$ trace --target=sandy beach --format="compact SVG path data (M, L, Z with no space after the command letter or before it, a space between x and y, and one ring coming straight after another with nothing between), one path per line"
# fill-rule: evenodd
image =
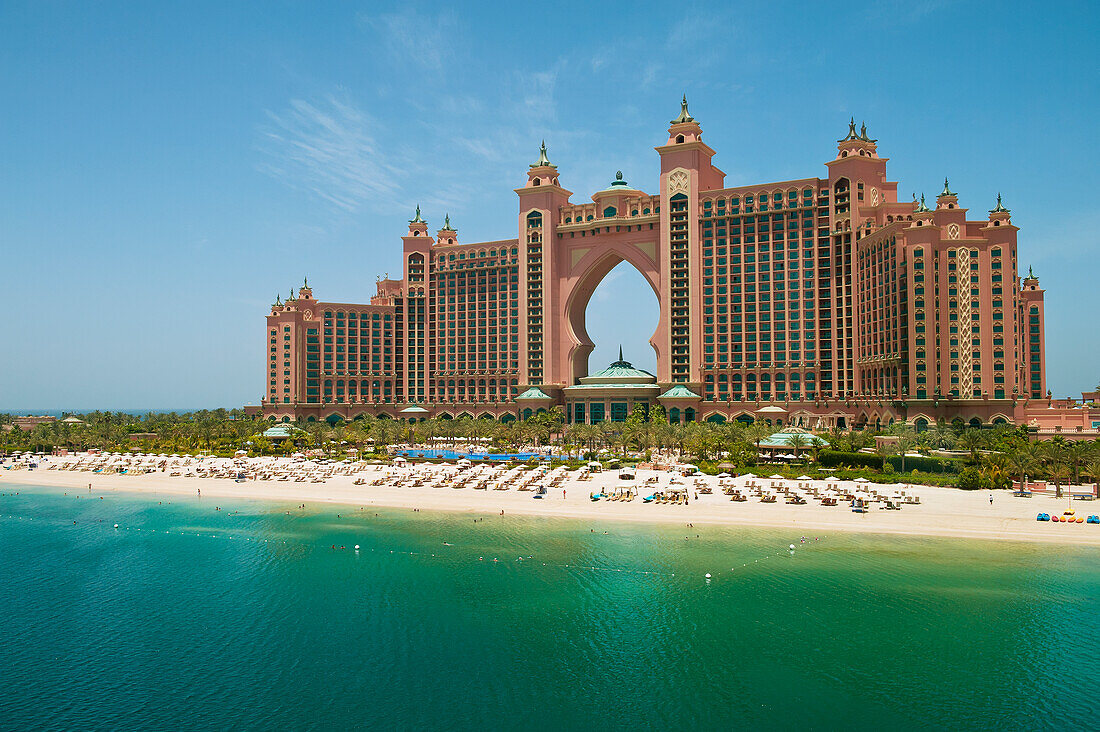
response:
M401 472L387 466L368 466L352 475L335 475L316 482L252 479L240 482L225 478L193 477L157 471L139 475L103 474L56 469L0 470L0 488L19 484L87 491L90 485L92 494L119 491L152 495L200 495L206 500L246 498L298 504L325 503L362 507L389 507L478 514L508 514L593 520L739 526L787 529L802 534L836 531L1062 543L1100 546L1100 525L1035 521L1039 511L1059 515L1071 508L1081 517L1100 512L1100 503L1042 495L1019 499L1005 490L991 494L928 486L899 486L911 497L919 498L919 503L904 504L900 510L885 510L876 504L866 513L854 513L846 503L830 507L811 500L806 504L765 503L754 497L737 503L718 489L718 480L712 477L702 479L715 489L709 494L699 494L693 478L683 480L692 499L685 505L616 501L591 501L592 492L613 493L624 485L615 471L605 471L580 481L575 473L568 473L539 500L529 491L401 485ZM649 495L643 481L654 476L668 484L668 472L638 470L639 495ZM399 485L370 485L384 475Z

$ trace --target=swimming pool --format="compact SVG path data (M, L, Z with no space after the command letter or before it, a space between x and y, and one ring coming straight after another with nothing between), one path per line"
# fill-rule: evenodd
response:
M454 460L465 458L476 461L481 460L504 461L516 460L525 461L533 459L540 460L548 460L552 457L533 452L505 453L482 453L458 452L448 449L410 449L399 450L396 454L409 458L420 458ZM552 456L556 460L564 460L564 456Z

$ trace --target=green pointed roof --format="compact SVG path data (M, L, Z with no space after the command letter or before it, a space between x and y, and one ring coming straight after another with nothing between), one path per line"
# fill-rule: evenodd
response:
M945 177L944 184L944 188L939 197L950 196L955 196L956 194L950 190L949 185L948 179L949 178Z
M1002 202L1002 198L1000 193L998 193L996 207L989 212L992 213L1008 213L1011 211L1005 207Z
M682 99L681 109L681 113L679 117L671 121L672 124L677 124L690 123L695 121L694 118L689 115L688 109L688 105L685 94Z
M427 223L422 217L420 207L418 203L415 210L414 219L410 220L409 224L420 223Z
M631 363L626 361L621 358L621 348L620 350L620 360L614 362L604 369L597 373L582 379L583 383L591 383L605 379L638 379L655 380L656 376L644 370L634 368Z
M547 154L547 150L545 140L543 140L540 149L540 155L537 161L529 166L530 168L543 167L557 167L550 163Z
M926 206L924 193L922 193L918 204L916 209L916 213L927 213L931 210Z
M838 143L847 141L860 139L855 127L854 116L850 119L848 135L847 133L846 137L839 139Z
M451 227L449 219L449 213L445 215L445 221L442 230L447 231L456 231Z
M861 130L859 135L859 139L865 142L872 143L876 143L878 140L869 138L867 131L865 121L861 125Z
M536 399L543 400L551 400L551 397L546 394L540 389L538 387L532 386L516 397L516 400L523 400L528 399L532 400Z
M658 399L699 399L700 396L681 384L676 384L658 397Z

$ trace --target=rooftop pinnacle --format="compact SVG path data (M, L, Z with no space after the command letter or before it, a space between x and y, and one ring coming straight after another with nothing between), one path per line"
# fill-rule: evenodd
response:
M998 193L996 207L989 212L992 213L1007 213L1011 211L1005 207L1002 202L1002 198L1000 193Z
M688 109L688 105L685 94L682 99L681 108L681 113L679 117L671 121L672 124L678 124L694 122L694 118L689 115Z
M945 177L944 184L944 188L940 195L941 196L952 196L957 195L951 191L950 192L949 186L948 179L949 178Z
M445 215L445 220L443 230L448 231L454 231L450 224L449 217L449 213Z
M550 162L547 155L547 149L545 144L545 140L543 140L540 149L540 155L538 160L530 166L531 168L542 167L553 167Z
M415 210L415 215L413 220L410 220L409 224L420 223L427 223L423 219L421 215L421 211L418 203Z
M860 139L855 127L854 116L850 120L849 125L849 129L848 133L845 138L838 140L838 142L843 142L851 140L855 140Z

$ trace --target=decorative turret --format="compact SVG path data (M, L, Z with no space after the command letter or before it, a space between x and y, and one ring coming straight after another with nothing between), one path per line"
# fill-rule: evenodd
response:
M540 147L540 152L539 159L528 167L532 168L547 167L556 168L556 166L552 165L549 160L547 154L547 150L545 140L543 140Z
M845 137L838 140L838 143L841 143L860 139L856 132L854 119L854 115L850 120L848 133Z
M408 237L422 236L426 236L428 228L427 223L422 217L419 204L417 204L414 217L409 223Z
M937 210L944 209L953 209L958 208L958 196L950 189L948 180L945 176L943 191L938 195L936 200L937 204Z
M529 166L528 176L528 180L525 187L531 187L551 185L558 186L558 177L557 166L550 163L547 152L545 141L544 139L540 147L539 158Z
M1035 276L1031 265L1029 265L1027 277L1022 278L1022 289L1038 289L1039 279Z
M300 299L305 299L307 300L312 299L312 291L308 284L308 279L304 278L303 286L299 290L298 294Z
M681 114L675 119L670 123L668 145L681 144L701 141L701 127L689 113L685 93L681 103Z
M681 113L679 117L671 121L671 124L681 124L695 122L694 118L689 115L688 108L688 104L686 98L686 94L683 95L681 106Z
M1011 223L1011 213L1009 209L1003 205L1001 194L998 192L997 199L995 208L989 211L989 220L992 225L997 226L1007 225Z
M929 213L930 209L926 206L925 197L922 192L918 203L915 193L914 196L914 203L916 204L915 213Z
M861 124L860 132L857 132L853 116L849 123L849 129L847 135L838 141L838 150L837 159L852 157L864 157L877 158L877 140L869 137L865 122Z
M444 225L437 233L437 244L448 244L448 245L456 243L457 239L456 231L451 227L449 219L449 213L445 217Z

